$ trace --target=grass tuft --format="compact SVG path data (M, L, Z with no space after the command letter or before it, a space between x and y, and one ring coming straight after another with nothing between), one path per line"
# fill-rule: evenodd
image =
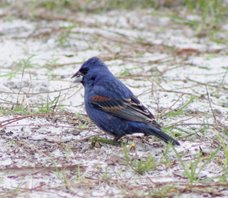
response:
M199 181L201 178L200 179L200 174L206 167L210 162L212 162L220 150L222 148L218 147L215 151L212 152L205 158L201 151L199 152L195 159L194 159L189 162L184 162L179 154L174 147L172 147L181 166L183 168L184 174L188 179L190 183L191 184L192 184Z
M150 155L146 158L141 159L137 158L132 158L130 155L130 148L129 148L126 146L124 146L123 149L124 155L124 159L127 165L128 165L137 173L141 175L145 174L147 172L154 170L156 168L156 164L154 158Z

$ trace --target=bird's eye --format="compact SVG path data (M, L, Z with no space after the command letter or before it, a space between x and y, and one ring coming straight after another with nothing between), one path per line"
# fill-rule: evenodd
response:
M96 77L94 75L93 77L92 75L91 80L94 81Z
M84 75L86 75L88 71L88 68L83 68L79 70L81 71L80 72Z

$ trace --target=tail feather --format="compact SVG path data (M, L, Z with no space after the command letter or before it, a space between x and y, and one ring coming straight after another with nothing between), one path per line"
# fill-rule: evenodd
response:
M162 130L151 125L148 127L150 128L145 131L146 135L153 135L167 143L169 143L169 142L173 144L174 145L180 145L180 143L176 140L167 134L162 131Z

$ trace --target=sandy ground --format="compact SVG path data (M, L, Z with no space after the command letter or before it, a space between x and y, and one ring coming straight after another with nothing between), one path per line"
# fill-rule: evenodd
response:
M16 11L8 7L1 7L0 12L0 134L0 197L152 197L228 197L227 169L228 165L227 137L228 105L227 87L228 45L224 42L216 42L208 36L199 36L193 28L177 22L169 15L153 10L121 11L111 11L103 13L88 14L77 12L63 15L51 14L41 10L36 12L34 18L21 11ZM93 56L99 56L106 62L112 72L128 85L144 104L149 107L166 131L180 141L181 146L175 148L166 145L154 137L146 138L139 134L123 138L124 146L114 146L102 143L92 144L91 138L95 136L111 138L90 122L84 111L82 86L73 84L70 78L83 62ZM148 157L153 159L154 166L142 173L136 164L145 164ZM218 38L227 38L228 23L224 23L221 33L218 33ZM197 16L187 16L190 21Z

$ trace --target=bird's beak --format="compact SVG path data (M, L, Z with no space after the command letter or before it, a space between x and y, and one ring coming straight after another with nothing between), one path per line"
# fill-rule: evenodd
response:
M74 81L72 82L77 83L81 83L83 79L83 77L82 73L78 71L79 72L77 72L70 78L74 78Z

